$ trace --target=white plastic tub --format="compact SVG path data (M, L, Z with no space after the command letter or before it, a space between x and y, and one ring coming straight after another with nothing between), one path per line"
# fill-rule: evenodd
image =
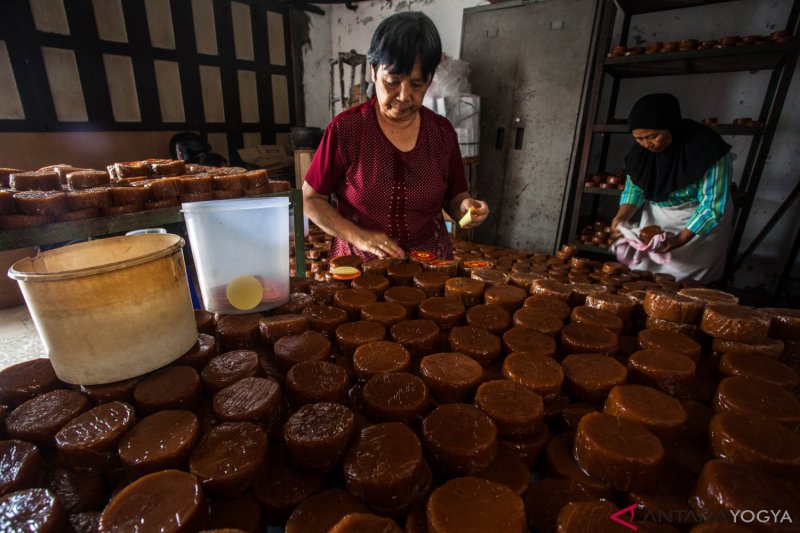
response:
M101 239L70 245L17 261L9 270L9 276L17 280L37 329L58 377L67 383L92 385L114 382L138 376L170 363L191 348L197 340L197 329L189 291L182 249L185 240L173 234L148 234Z
M204 306L210 312L236 314L264 311L284 303L289 298L289 199L282 197L268 198L248 198L187 203L182 206Z

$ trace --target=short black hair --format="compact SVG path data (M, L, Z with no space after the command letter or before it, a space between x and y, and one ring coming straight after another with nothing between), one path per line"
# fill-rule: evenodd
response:
M169 146L171 157L178 160L177 151L179 145L184 155L193 158L201 154L209 152L211 148L209 144L198 134L191 132L182 132L174 135L170 140ZM187 158L185 162L190 162Z
M369 62L376 70L382 65L390 72L394 74L410 74L419 55L421 59L422 74L426 80L431 79L441 59L442 49L440 36L432 20L422 12L401 12L393 15L383 20L373 34L367 58Z

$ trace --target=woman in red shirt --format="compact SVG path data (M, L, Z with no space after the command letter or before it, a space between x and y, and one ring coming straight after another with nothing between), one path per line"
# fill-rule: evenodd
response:
M441 41L433 22L419 11L395 14L381 22L373 35L368 56L377 96L368 102L339 114L327 128L306 176L303 187L304 209L310 219L334 238L331 256L357 255L366 260L376 257L404 257L406 252L421 250L433 252L442 258L452 258L452 249L442 215L442 208L457 221L471 209L472 222L464 227L474 227L484 221L490 212L486 203L468 196L463 166L455 131L447 119L423 107L422 102L441 57ZM336 194L337 208L333 208L327 200L331 193Z

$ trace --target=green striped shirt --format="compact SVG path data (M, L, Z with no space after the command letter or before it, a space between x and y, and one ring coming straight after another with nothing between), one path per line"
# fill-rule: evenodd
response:
M674 206L689 202L697 204L695 211L687 223L686 228L695 234L702 236L707 234L716 227L724 213L728 197L729 183L732 177L732 160L729 152L707 170L703 178L682 189L673 191L668 196L667 200L653 203L660 206ZM641 207L645 200L642 189L633 183L631 177L627 175L625 188L620 198L620 204L631 204Z

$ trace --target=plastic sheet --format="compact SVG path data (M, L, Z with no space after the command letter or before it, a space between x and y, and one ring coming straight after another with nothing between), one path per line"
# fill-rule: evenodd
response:
M302 469L317 472L326 472L331 470L342 458L348 445L356 432L355 416L351 410L343 405L331 402L318 402L302 406L291 415L283 426L283 435L291 457L292 464Z
M214 414L221 420L239 422L243 421L255 423L269 431L278 426L282 418L285 407L283 396L279 383L271 378L249 377L240 380L215 394L212 402Z
M577 483L586 490L591 491L594 495L610 499L615 497L615 491L608 483L589 476L579 467L573 455L574 431L553 436L548 443L545 450L544 459L549 474L569 479Z
M629 321L633 315L636 305L631 299L623 295L613 294L609 292L600 292L586 295L585 305L593 308L611 312L617 315L624 322Z
M43 462L38 447L28 442L10 439L8 440L0 440L0 496L37 485L41 482L43 470Z
M472 326L457 326L450 331L449 338L449 346L451 351L465 354L484 366L499 358L502 351L502 343L500 337L489 332L483 328Z
M510 380L493 380L482 383L479 387L475 397L475 405L485 412L495 423L500 437L521 438L529 437L535 433L543 420L543 402L540 395L526 387Z
M604 328L616 335L620 334L623 327L623 322L617 315L611 312L587 306L578 306L573 308L571 315L571 323L590 325Z
M409 424L419 417L427 414L430 404L428 388L420 377L406 372L388 372L372 376L364 385L362 394L364 414L371 420L378 422L399 422L405 424Z
M718 412L725 411L752 417L758 417L782 423L791 429L800 429L800 399L796 396L779 386L754 379L735 376L725 378L720 382L713 400L713 407Z
M784 529L790 532L793 528L792 523L784 519L784 511L792 519L800 514L800 494L788 485L773 477L756 469L740 464L733 464L713 459L705 465L698 479L696 486L689 499L689 503L701 519L710 520L717 520L721 513L731 518L731 512L770 510L778 512L778 520L783 519L783 526L791 526ZM770 523L777 531L781 531L780 522L776 520Z
M268 444L266 432L258 426L248 422L226 422L208 429L192 451L188 462L189 470L201 482L204 492L211 494L218 494L228 497L240 496L248 487L256 481L265 468L268 456Z
M718 458L729 462L746 465L789 481L796 480L800 474L800 437L780 423L726 412L715 415L710 422L708 428L712 453Z
M609 393L604 406L604 413L641 423L644 427L660 438L664 444L674 443L681 433L688 416L678 400L652 387L634 384L627 384L614 387Z
M5 426L6 433L9 438L24 440L39 445L52 446L53 439L58 430L74 418L91 408L91 404L86 396L76 391L59 389L39 395L21 404L6 417Z
M694 384L696 368L694 362L688 357L674 351L658 348L636 351L628 357L628 382L639 383L656 388L670 395L680 398L688 397Z
M719 362L718 371L721 375L749 377L780 386L790 391L795 391L800 385L800 376L790 367L769 357L762 356L734 350L724 354Z
M565 326L561 331L561 345L564 353L573 354L577 353L596 354L610 354L617 351L619 343L619 336L602 327L592 325L571 323Z
M682 334L695 340L701 340L702 333L698 325L692 324L687 324L666 320L652 316L647 316L645 323L645 328L650 329L658 329Z
M305 404L319 402L333 402L346 403L347 391L350 385L350 378L344 368L328 361L310 361L296 364L285 375L285 395L295 410Z
M572 295L573 291L570 285L558 281L548 280L536 280L531 284L530 294L534 296L549 296L561 300L565 302L569 302Z
M420 376L429 388L431 397L439 403L467 402L474 394L483 377L483 369L476 361L461 353L437 353L423 358L420 363Z
M738 304L738 298L731 294L720 290L698 287L692 287L690 288L684 288L678 291L679 295L695 299L700 301L707 305L712 304Z
M485 470L495 458L497 451L497 430L495 425L485 413L473 405L454 403L439 406L424 419L422 425L422 436L432 468L437 471L449 475L469 476Z
M501 531L509 533L521 533L527 530L524 504L522 500L511 488L506 485L474 477L464 477L448 481L432 493L428 505L428 528L431 533L457 533L465 531Z
M638 336L639 344L642 349L646 349L661 348L680 353L689 357L693 361L697 361L701 351L701 345L683 334L659 329L644 329L639 332Z
M513 325L523 327L545 334L550 337L555 338L559 333L563 325L562 320L555 314L545 309L539 309L528 307L524 307L514 312L513 319Z
M502 371L505 378L525 386L538 393L546 400L560 391L564 378L564 372L560 364L551 357L528 352L516 352L507 356L503 362Z
M451 296L458 297L466 308L483 303L482 300L486 284L484 282L472 279L468 277L456 277L448 280L445 284L445 296Z
M773 338L795 342L800 342L800 309L778 308L763 308L759 310L768 314L771 318L771 326L769 336Z
M626 368L614 358L604 355L581 354L567 356L562 362L562 367L564 371L564 386L566 390L574 400L586 402L603 402L611 390L616 386L625 382L627 373Z
M646 293L643 305L645 312L649 316L677 323L688 324L697 324L700 320L702 316L704 305L697 300L667 292L651 290Z
M664 458L664 449L659 439L640 424L623 418L599 413L591 413L581 419L576 433L573 453L578 464L589 476L606 481L619 490L627 492L632 491L643 491L653 487L657 482L662 470Z
M756 309L735 305L713 305L707 307L704 311L700 326L704 332L716 338L731 341L755 344L767 341L771 323L768 315Z
M61 458L68 464L76 469L86 471L100 471L111 464L117 453L117 445L122 436L137 422L133 407L127 403L115 401L100 405L76 417L59 430L55 437L55 442Z

